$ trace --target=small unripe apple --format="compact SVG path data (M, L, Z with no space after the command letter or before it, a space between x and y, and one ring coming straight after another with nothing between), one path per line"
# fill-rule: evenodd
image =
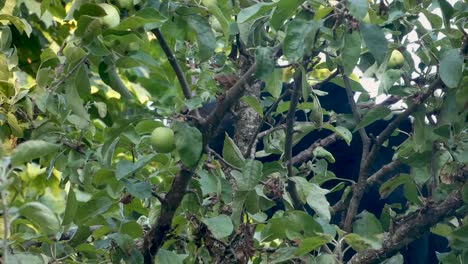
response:
M388 68L397 69L401 68L402 67L404 63L404 59L403 55L400 51L396 50L393 50L390 56L389 60L387 64Z
M133 6L133 0L118 0L117 2L119 7L126 9L131 9Z
M99 5L106 13L106 15L100 18L101 23L109 27L113 27L117 26L120 22L120 17L119 10L115 7L109 4L103 3L99 4Z
M158 128L154 129L151 135L151 142L154 148L157 152L164 153L168 153L175 149L174 133L172 129L165 127L156 127Z

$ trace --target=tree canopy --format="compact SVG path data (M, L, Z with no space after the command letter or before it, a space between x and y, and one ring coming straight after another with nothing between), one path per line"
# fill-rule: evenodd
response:
M404 263L399 250L425 233L431 232L448 238L451 252L437 254L441 263L468 263L468 166L468 75L464 72L468 50L468 4L464 1L418 0L284 0L266 1L244 0L6 0L0 1L0 216L0 256L4 263L342 263ZM326 168L336 160L327 147L338 141L349 143L358 138L363 142L358 179L334 173ZM359 210L359 204L367 198L369 188L377 189L382 198L403 187L407 208L386 205L381 215ZM319 89L328 82L345 88L352 115L340 115L320 105L326 93ZM396 133L406 133L407 138L400 146L393 146L393 161L371 170L380 151ZM331 132L298 154L292 149L303 137L322 131ZM365 131L367 127L385 119L388 125L377 136ZM219 131L230 121L236 133L219 137ZM413 123L411 131L398 131L399 125L410 117ZM214 138L223 146L221 154L209 147ZM410 166L411 172L390 175L401 166ZM276 208L279 200L285 207L268 216L265 211ZM263 163L260 158L277 154L278 160ZM307 114L304 122L295 120L298 112ZM336 200L329 194L339 194Z

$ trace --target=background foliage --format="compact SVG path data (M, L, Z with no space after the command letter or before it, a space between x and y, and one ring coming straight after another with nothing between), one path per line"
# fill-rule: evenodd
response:
M392 263L402 263L401 255L391 255L422 232L428 230L448 238L452 251L438 256L445 263L468 263L466 203L468 199L467 169L468 153L467 115L468 79L464 70L468 45L466 26L468 5L464 1L426 0L369 1L365 0L332 1L308 0L250 1L211 0L191 1L125 0L111 1L9 0L0 2L0 137L2 144L0 170L2 259L8 263L85 263L92 262L163 263L228 262L278 263L284 261L315 263L342 262L344 253L350 246L356 252L350 262L365 263L392 256ZM386 106L375 106L375 93L368 97L355 74L356 70L380 81L377 94L403 100L409 106L399 115L414 118L414 130L397 150L393 163L408 163L412 168L411 174L399 175L380 186L382 195L403 184L410 207L399 215L389 208L390 220L364 212L356 218L358 205L371 176L364 170L357 182L344 180L331 191L346 187L345 196L329 205L323 183L332 178L347 178L326 171L326 162L333 162L333 156L323 147L316 147L306 160L295 163L290 151L297 138L292 138L292 126L286 125L286 133L271 132L270 141L256 154L285 153L280 161L264 164L252 157L250 146L238 138L225 138L222 158L204 148L229 108L241 100L243 107L250 106L257 121L302 109L310 113L310 122L295 125L299 137L323 127L334 132L335 139L348 141L360 135L334 122L335 115L320 107L319 83L331 81L363 94L358 101L371 107L358 109L356 131L363 132L369 124L399 113ZM156 153L152 148L149 136L155 127L168 124L176 131L176 150L168 154ZM297 106L281 101L282 83L292 81L304 102ZM273 206L275 197L286 201L286 210L267 220L264 211ZM196 110L205 102L217 100L218 104L210 116L200 118ZM393 68L386 64L393 50L398 50L404 55L404 66ZM117 6L120 17L107 17L102 2ZM385 135L370 139L378 149L394 131L394 127ZM254 87L269 92L268 97L255 97ZM308 205L315 213L309 214L299 209L297 203ZM342 212L346 219L342 222L332 222L332 216ZM423 188L431 185L431 196L424 196ZM421 23L423 18L429 22L429 28ZM305 179L312 169L314 178ZM332 121L323 123L324 114Z

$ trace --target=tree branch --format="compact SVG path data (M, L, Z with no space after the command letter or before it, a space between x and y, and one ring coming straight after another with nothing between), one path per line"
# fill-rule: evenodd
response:
M362 155L361 157L359 174L357 183L353 188L353 193L344 222L344 230L350 232L352 228L352 222L357 212L359 204L365 191L367 178L368 174L368 168L364 166L369 152L370 144L370 140L364 128L360 128L359 132L362 142ZM353 116L357 123L361 120L360 116L358 112L356 104L354 100L353 93L351 89L351 85L348 76L343 73L343 77L345 88L347 95L349 104L350 104Z
M367 189L375 185L377 185L381 183L384 177L385 176L389 174L390 172L394 171L399 168L402 164L403 163L399 160L394 160L389 163L385 165L372 175L367 178L367 180L366 189Z
M174 71L179 82L181 86L182 91L186 99L191 99L192 97L190 87L184 75L182 70L170 48L165 40L165 39L159 29L160 28L156 28L151 31L157 38L161 47L163 50L170 64Z
M426 207L420 209L408 215L401 217L396 224L397 226L392 233L385 233L381 249L370 249L358 253L352 257L348 264L357 264L378 263L387 257L393 255L394 253L421 236L425 233L433 226L445 218L453 216L456 214L456 210L464 204L462 198L460 189L449 194L447 198L442 202L437 204L433 203L429 203Z
M143 253L145 263L153 263L153 258L157 253L159 249L164 243L167 234L170 230L172 222L175 212L179 206L186 192L187 186L193 175L194 171L184 167L182 167L180 171L175 177L169 190L164 198L164 202L161 203L161 210L156 222L151 229L143 239L143 244L141 250ZM203 132L203 140L205 146L214 133L224 116L229 110L240 98L244 89L244 85L252 76L256 69L256 64L253 64L231 89L229 89L223 99L218 101L214 112L207 119L200 122L200 128Z
M277 107L281 100L288 95L289 95L289 91L287 90L277 98L277 99L264 115L261 121L260 120L260 125L257 129L249 144L247 148L247 150L244 156L250 155L250 157L254 157L251 152L255 151L256 147L255 149L253 146L257 141L263 125L271 114Z
M286 119L285 138L285 144L284 148L285 154L285 161L287 166L288 176L289 178L293 177L293 169L292 156L294 125L296 109L299 100L302 83L302 74L300 71L295 74L294 81L294 85L291 97L289 108ZM295 187L295 183L291 180L289 180L286 189L291 196L294 208L298 210L302 210L303 206Z

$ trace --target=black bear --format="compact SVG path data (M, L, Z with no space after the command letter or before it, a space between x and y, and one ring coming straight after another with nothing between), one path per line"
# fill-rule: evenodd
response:
M355 133L349 146L344 140L339 140L325 147L333 156L336 162L328 164L328 169L340 178L356 181L358 177L362 151L362 143L359 134ZM322 108L328 113L335 113L330 115L325 114L324 122L334 119L338 122L340 119L346 121L350 119L351 109L345 89L331 82L327 82L320 85L319 101ZM445 238L428 233L421 238L408 245L406 249L401 251L406 263L414 264L433 263L438 263L435 253L448 250L448 244ZM407 202L404 196L402 188L397 189L384 199L381 199L377 186L367 191L359 206L359 212L366 210L379 218L386 204L399 204L401 208L405 208ZM385 147L381 148L370 169L371 174L379 170L382 166L391 162L394 154L394 148L404 142L412 131L412 122L408 119L401 123L398 129L403 132L390 137ZM234 118L230 113L223 121L215 136L209 143L209 147L221 155L222 151L225 133L227 133L232 137L234 130ZM293 148L293 157L319 140L328 136L333 133L325 129L316 129L305 135ZM366 132L371 138L380 134L392 120L379 120L366 127ZM276 153L256 158L264 163L277 161L282 155ZM281 125L284 120L284 114L277 111L270 121L275 126ZM266 214L270 217L278 210L284 210L285 206L281 201L277 201L277 205L267 210ZM308 121L308 113L300 109L296 113L296 122ZM209 103L199 110L202 115L207 115L214 109L215 103ZM333 206L341 197L341 192L331 193L327 198ZM409 173L409 167L404 165L387 178L393 176L397 173ZM322 187L330 189L336 185L336 181L325 182ZM267 92L262 92L261 100L272 101ZM265 150L265 144L260 140L257 146L257 150ZM283 93L287 89L292 85L283 85ZM282 101L289 101L291 96L285 96ZM268 129L271 125L263 125L263 130Z

